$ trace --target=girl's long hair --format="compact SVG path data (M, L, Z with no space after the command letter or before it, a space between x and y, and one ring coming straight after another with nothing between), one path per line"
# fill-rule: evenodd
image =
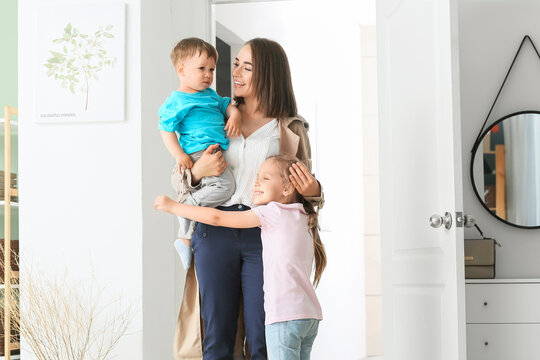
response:
M304 209L308 215L308 226L310 234L313 239L315 266L313 285L317 287L327 263L327 259L325 249L319 234L318 211L313 204L306 200L295 188L288 201L292 203L298 202L303 204ZM289 169L293 164L300 161L299 159L294 156L283 154L269 157L280 166L282 177L284 184L290 183L289 174L290 174Z

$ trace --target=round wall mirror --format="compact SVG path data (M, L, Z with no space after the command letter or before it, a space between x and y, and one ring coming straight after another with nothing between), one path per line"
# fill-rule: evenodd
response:
M484 207L496 218L510 225L522 228L540 228L540 111L524 111L511 114L495 122L481 135L480 140L473 149L470 169L473 186L476 195Z

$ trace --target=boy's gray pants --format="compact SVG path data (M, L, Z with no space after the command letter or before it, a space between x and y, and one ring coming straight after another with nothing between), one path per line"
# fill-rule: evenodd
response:
M184 178L190 170L188 169L180 173L177 165L175 165L171 178L171 183L177 194L177 201L184 204L208 207L216 207L220 205L231 198L235 190L235 181L231 170L227 167L223 173L219 176L209 177L204 177L196 187L192 187L186 188ZM178 216L179 222L178 238L187 239L191 239L196 226L196 222ZM194 164L206 150L202 150L189 155ZM215 151L223 151L223 149L219 148Z

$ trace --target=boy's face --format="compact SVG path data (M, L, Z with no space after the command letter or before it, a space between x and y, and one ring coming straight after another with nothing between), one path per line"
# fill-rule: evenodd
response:
M179 90L183 92L192 93L202 91L208 88L212 84L216 65L216 61L213 59L208 57L206 53L202 53L183 60L178 63L176 68L180 81L180 86Z

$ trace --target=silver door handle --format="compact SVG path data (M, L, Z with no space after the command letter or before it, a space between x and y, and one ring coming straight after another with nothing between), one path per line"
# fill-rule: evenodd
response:
M464 226L467 228L475 227L474 226L476 223L476 219L471 215L468 214L464 215Z
M444 216L444 217L437 214L432 215L430 218L430 223L431 227L436 228L437 228L444 224L444 225L446 229L450 229L452 225L452 217L450 213L446 212Z

